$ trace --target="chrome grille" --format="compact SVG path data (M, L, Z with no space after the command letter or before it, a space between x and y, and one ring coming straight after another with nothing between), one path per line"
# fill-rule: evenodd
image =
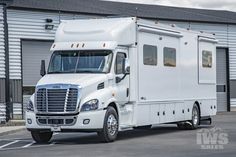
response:
M67 103L66 107L66 111L69 112L71 112L75 110L76 109L76 105L73 105L77 103L77 99L78 91L77 89L70 89L68 95Z
M47 112L47 108L46 104L47 102L46 89L40 89L37 91L36 102L37 106L37 110L40 112Z
M77 107L78 93L78 89L76 88L58 89L41 88L37 90L36 95L36 107L38 112L56 113L71 112L75 112Z
M47 89L47 95L48 99L47 97L48 105L48 112L64 112L65 104L66 97L67 93L67 89Z

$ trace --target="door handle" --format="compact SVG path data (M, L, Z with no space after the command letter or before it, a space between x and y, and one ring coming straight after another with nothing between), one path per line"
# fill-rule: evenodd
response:
M141 97L141 100L146 100L146 97Z

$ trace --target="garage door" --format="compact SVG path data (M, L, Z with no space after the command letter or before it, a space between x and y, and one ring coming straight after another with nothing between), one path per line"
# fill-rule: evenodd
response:
M49 51L52 44L52 42L44 41L23 41L22 44L22 56L23 74L23 87L34 87L38 81L41 77L40 74L40 70L41 60L45 60L46 64L46 68L47 67L49 62L51 53Z
M218 111L227 111L227 67L226 56L227 50L225 49L219 49L221 48L217 49L216 61L217 71L217 105Z

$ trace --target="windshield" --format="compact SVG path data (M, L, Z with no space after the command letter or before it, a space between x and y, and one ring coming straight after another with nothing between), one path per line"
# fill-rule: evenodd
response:
M51 59L48 70L49 75L51 73L108 73L110 70L110 68L112 60L112 53L111 51L97 50L93 50L89 51L55 51L52 56Z

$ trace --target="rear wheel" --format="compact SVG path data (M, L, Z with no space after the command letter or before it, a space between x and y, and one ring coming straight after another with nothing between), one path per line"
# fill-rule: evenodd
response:
M192 120L190 121L191 125L191 129L197 129L199 125L200 119L200 114L198 106L195 104L194 105L192 111Z
M103 130L102 128L102 130L98 132L98 136L100 137L103 142L112 142L117 138L119 122L118 121L118 115L116 111L113 107L108 107L107 110L104 120Z
M189 121L185 122L181 122L177 123L177 127L182 130L191 129L197 129L199 125L200 119L200 110L196 104L193 105L192 114L192 119Z
M43 132L35 131L31 131L31 135L35 142L38 143L45 143L49 142L51 138L53 133L51 132Z

